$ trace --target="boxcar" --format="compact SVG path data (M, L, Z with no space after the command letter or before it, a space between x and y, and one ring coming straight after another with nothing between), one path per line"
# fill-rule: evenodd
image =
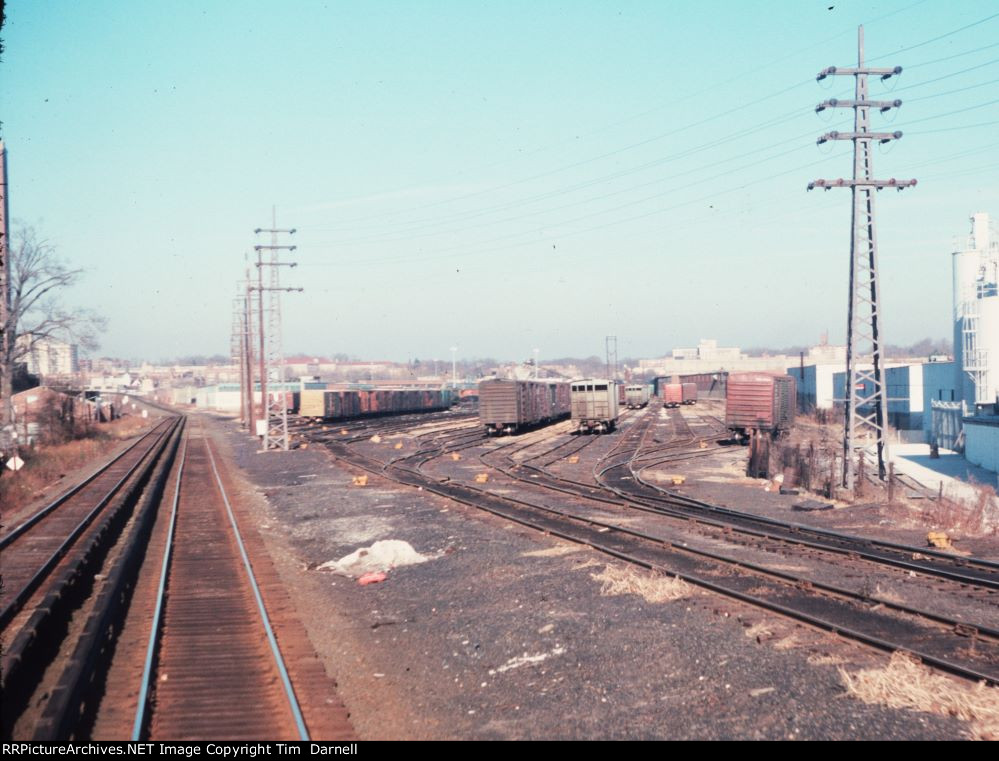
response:
M672 408L680 406L683 402L683 392L682 385L677 383L660 384L661 394L664 406Z
M306 389L299 394L299 413L301 417L330 420L444 410L451 406L452 394L450 390L429 390L369 389L352 390L336 389Z
M725 423L736 439L745 439L756 433L766 433L775 438L789 430L793 425L796 408L796 396L795 381L792 376L758 372L730 373L727 385Z
M479 417L487 435L506 433L511 434L523 429L556 421L569 415L569 402L568 383L556 381L498 379L494 378L481 381L478 388L479 404Z
M681 384L682 398L682 403L686 405L692 405L696 404L698 393L698 388L697 383L685 382Z
M646 406L650 400L651 392L650 386L645 384L635 384L626 386L626 403L628 409L637 409Z
M580 433L605 433L615 429L619 413L619 398L618 385L614 380L592 379L584 379L571 382L571 416Z

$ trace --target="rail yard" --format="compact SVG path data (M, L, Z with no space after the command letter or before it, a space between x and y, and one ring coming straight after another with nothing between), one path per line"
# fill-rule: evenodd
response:
M802 496L760 490L759 480L733 475L744 469L749 449L731 442L722 401L672 408L654 396L646 407L620 410L615 434L585 435L574 420L557 420L500 438L489 436L478 413L454 410L335 420L293 417L294 450L263 456L227 419L158 408L149 430L85 483L19 520L4 536L4 734L19 738L261 739L617 737L624 738L783 738L988 736L989 728L946 716L913 713L846 697L842 675L886 668L900 656L955 691L992 690L999 680L999 561L993 544L968 541L961 555L928 548L919 532L885 528L866 515L794 510ZM380 547L402 543L407 552L379 560ZM374 561L345 568L350 555Z
M999 12L980 0L946 4L902 0L751 4L573 3L321 3L50 4L0 1L4 109L0 139L0 726L4 755L363 755L367 741L709 740L999 740L999 248L995 76Z

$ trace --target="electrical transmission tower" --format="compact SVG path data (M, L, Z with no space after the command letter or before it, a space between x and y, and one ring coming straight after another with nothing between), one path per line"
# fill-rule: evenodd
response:
M607 370L607 376L608 380L615 380L617 376L617 336L606 336L605 341L606 364Z
M261 348L261 395L263 411L263 418L266 422L261 451L280 450L286 451L290 448L287 424L287 411L282 343L280 292L302 292L302 288L281 287L279 273L281 266L295 267L298 263L280 262L279 257L280 250L295 251L297 246L278 243L278 235L294 235L296 229L276 229L276 220L272 215L272 228L257 228L255 234L270 233L270 245L254 245L257 252L258 284L255 288L259 293L259 324ZM264 285L263 267L269 267L269 285ZM264 251L270 251L269 261L264 261ZM268 304L265 330L264 304Z
M916 180L878 180L874 178L872 156L874 143L883 144L901 138L902 132L885 133L871 132L870 113L872 108L884 113L901 105L901 100L879 101L869 99L868 76L879 76L883 81L902 72L901 67L883 68L864 67L864 33L862 25L858 30L858 64L856 68L829 67L817 75L818 82L829 76L855 76L855 100L828 100L816 106L816 113L829 108L853 108L854 115L854 132L829 132L816 141L820 144L830 140L852 140L854 145L853 180L816 180L808 185L809 190L815 188L850 187L852 194L851 236L845 408L845 428L843 446L843 485L851 489L854 483L853 458L858 449L875 445L879 478L885 479L887 452L887 396L883 373L883 338L881 326L881 301L877 267L878 255L875 208L875 191L888 187L900 190L916 184Z

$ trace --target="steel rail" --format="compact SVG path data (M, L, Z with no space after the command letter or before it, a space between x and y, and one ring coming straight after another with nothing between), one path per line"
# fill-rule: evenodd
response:
M301 709L282 656L247 553L230 503L223 484L207 437L205 437L205 447L221 494L249 582L254 595L261 618L289 705L301 740L306 742L310 738Z
M711 560L710 554L674 545L660 538L602 521L569 514L559 510L475 488L469 485L452 483L441 484L431 480L419 471L394 464L381 466L363 455L352 453L347 460L356 466L371 472L383 474L392 469L408 473L420 480L419 487L554 536L592 547L613 556L654 570L663 571L697 585L728 597L733 597L749 604L783 614L823 630L846 635L864 644L889 652L903 650L919 657L923 662L967 679L999 684L999 676L985 673L918 649L898 644L815 615L725 587L693 574L650 563L597 540L582 539L577 535L550 525L541 525L536 521L497 507L488 502L510 503L517 509L525 508L554 516L559 519L582 524L584 529L600 529L651 542L660 550L695 555L704 554ZM780 584L789 584L802 592L801 579L777 572L764 569L764 574L778 578ZM722 558L723 563L752 569L747 564ZM946 623L954 626L967 624L946 619ZM402 483L412 486L418 485L396 478ZM460 491L471 492L471 496L455 493ZM934 624L945 622L936 617ZM888 603L877 601L887 607Z
M188 440L186 436L180 457L172 504L170 520L157 591L156 603L150 630L150 635L140 685L140 689L131 739L132 743L142 740L142 733L147 721L148 699L155 655L159 638L160 623L165 602L166 583L173 549L173 538L176 526L181 484L186 458Z
M156 439L129 470L124 474L75 527L21 589L14 593L12 598L0 613L0 628L6 627L23 606L26 601L67 553L79 537L103 510L120 489L142 466L158 444L166 439L180 418L172 418L172 423L167 429L159 431Z
M5 548L22 534L60 506L105 472L113 465L137 448L146 438L155 434L160 426L170 421L159 422L115 457L103 464L80 482L75 485L6 534L0 537L0 549Z

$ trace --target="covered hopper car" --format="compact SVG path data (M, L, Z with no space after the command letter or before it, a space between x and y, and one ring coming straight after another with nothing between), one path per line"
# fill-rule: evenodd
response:
M584 379L571 382L571 413L572 421L577 424L577 430L581 433L605 433L615 429L619 413L619 400L618 383L612 380L594 379Z
M569 415L569 386L567 382L540 380L519 380L492 378L481 381L478 388L479 404L479 417L487 435L507 433L512 434L524 429L560 420Z
M775 438L788 431L793 426L796 409L796 394L795 381L792 376L758 372L744 372L729 374L726 397L725 422L736 440L748 439L755 433L765 433Z

